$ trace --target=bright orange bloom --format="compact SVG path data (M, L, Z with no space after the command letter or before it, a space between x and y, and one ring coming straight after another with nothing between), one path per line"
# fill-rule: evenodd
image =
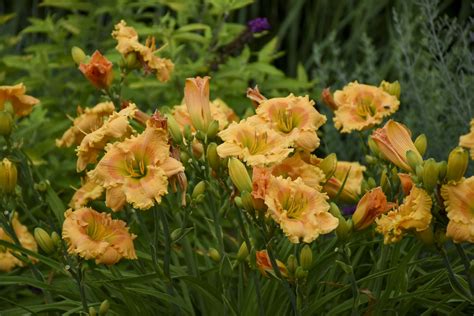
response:
M70 209L65 212L65 220L63 224L62 236L68 246L68 252L71 254L76 254L87 260L94 259L97 264L104 263L102 264L113 265L123 258L130 259L137 259L134 248L133 241L136 237L134 234L130 234L124 221L112 219L110 214L104 213L100 213L90 208L81 208L74 211Z
M18 219L17 213L15 214L12 221L12 225L15 232L19 240L22 247L32 251L37 252L37 245L35 240L32 234L28 230L26 226L22 225ZM7 272L11 271L14 267L18 266L22 267L26 264L15 256L15 252L5 247L0 247L0 271L4 271ZM0 239L8 242L13 243L13 241L9 235L0 227Z
M413 181L410 175L405 173L398 173L398 177L399 177L404 195L408 195L410 193L411 189L413 186Z
M256 261L257 267L263 276L268 277L268 273L272 274L270 275L275 275L275 272L272 266L267 250L256 251ZM279 260L276 260L277 265L280 272L283 277L287 278L288 276L288 272L286 267L284 263Z
M470 177L455 183L444 184L441 189L441 195L444 199L444 203L449 221L447 228L446 236L453 239L455 243L466 242L474 243L474 177Z
M422 162L422 157L416 148L411 138L411 132L406 126L390 119L383 128L380 128L374 131L371 138L374 140L383 156L400 168L407 171L414 171L407 162L407 151L413 151L417 158Z
M106 205L116 212L127 202L132 204L136 208L145 210L160 202L163 195L167 194L168 178L184 170L183 166L178 160L171 158L167 134L167 130L155 127L149 120L145 131L141 134L110 145L106 149L106 153L94 170L88 173L92 180L106 188Z
M396 97L387 93L382 88L353 82L343 88L343 90L339 90L334 93L334 101L337 107L334 113L334 121L336 129L341 129L341 133L348 133L354 130L361 131L372 127L381 123L383 119L397 111L400 103Z
M386 244L398 242L408 230L415 230L418 232L422 232L429 228L432 217L431 211L432 201L428 193L422 189L415 186L414 185L410 193L404 200L403 204L396 209L376 219L377 226L376 231L384 235L384 243Z
M474 159L474 119L472 119L470 123L470 131L468 134L460 136L459 145L459 146L464 147L470 149L470 153L471 159Z
M394 206L392 203L387 203L387 199L380 186L366 193L357 204L356 210L352 216L353 223L356 230L362 230L370 226L375 220L380 215L385 213Z
M90 82L98 89L107 89L112 82L113 78L113 64L105 57L98 51L96 50L93 54L90 60L87 64L82 63L79 65L79 69Z
M4 110L6 101L12 102L11 103L14 111L16 115L21 116L25 116L31 113L33 106L41 101L29 95L25 95L26 91L26 88L23 83L21 83L13 86L0 86L0 110Z
M73 145L79 145L86 134L90 133L102 126L105 118L112 114L115 108L112 102L102 102L91 108L87 108L83 109L79 106L77 110L79 116L73 120L73 126L66 131L61 138L56 140L56 145L59 147L69 147Z
M357 162L338 161L334 175L329 179L328 179L323 188L323 191L327 192L331 198L335 198L339 192L339 199L344 202L351 203L356 202L361 192L361 187L363 179L363 172L367 169Z

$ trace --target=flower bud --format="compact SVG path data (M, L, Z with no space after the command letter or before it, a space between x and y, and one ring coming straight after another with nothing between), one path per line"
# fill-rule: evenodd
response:
M141 68L141 65L139 61L135 52L132 52L126 55L125 61L126 67L131 70Z
M101 304L99 310L99 315L101 316L106 315L106 314L108 311L110 307L110 304L108 300L104 300Z
M423 156L426 151L427 147L427 138L425 134L421 134L415 139L414 144L419 153Z
M309 270L311 268L313 257L312 251L309 245L305 245L302 249L300 253L300 263L301 267L305 270Z
M296 267L295 276L298 280L302 280L307 278L306 277L308 276L308 271L304 270L301 266Z
M200 181L194 188L192 194L192 198L195 199L199 196L199 195L204 194L206 187L206 182L204 181Z
M387 171L388 170L384 169L381 174L380 181L380 185L384 193L389 193L391 190L390 185L388 180Z
M439 179L442 181L445 178L447 170L447 162L445 161L440 161L442 162L438 162L439 175Z
M54 252L55 250L55 245L52 239L48 233L43 229L39 227L36 227L34 231L34 237L37 243L40 247L46 254L50 254Z
M5 111L1 111L0 114L0 135L5 136L9 136L11 133L13 126L13 119L11 114Z
M215 143L210 143L207 148L206 156L207 160L208 163L211 168L216 171L219 170L220 166L220 159L217 153L217 144Z
M371 189L376 187L376 182L374 178L373 177L369 177L367 181L369 188Z
M372 138L373 137L369 137L368 140L368 145L370 150L372 154L378 157L380 156L380 151L376 143Z
M195 138L202 142L205 141L206 138L206 134L200 130L198 130L195 134Z
M186 140L191 141L193 137L192 132L190 125L185 125L183 130L183 134Z
M89 316L96 316L97 314L96 310L95 308L91 306L90 308L89 306Z
M337 165L337 157L335 153L332 153L324 158L319 164L318 167L323 171L327 178L331 177L334 173L336 169Z
M17 182L17 169L14 163L13 163L5 157L0 163L0 190L4 193L11 193L15 190Z
M244 208L241 197L238 196L234 198L234 202L238 208L243 209L244 209Z
M241 201L244 209L248 211L249 212L253 212L254 210L253 199L251 193L250 193L247 191L242 191L241 194Z
M237 256L237 260L241 262L246 260L249 254L249 251L246 242L244 241L241 245L238 251Z
M424 164L423 171L423 183L424 187L427 191L431 193L436 186L438 181L439 174L439 170L438 165L434 159L430 158L431 159L426 160Z
M420 155L411 150L408 150L406 153L407 162L408 164L412 169L412 170L416 170L416 167L422 163L423 161Z
M336 103L332 94L330 90L330 88L324 88L321 94L321 98L325 105L327 105L332 111L336 111L338 109L338 105Z
M217 249L213 248L209 248L208 252L208 256L214 261L216 262L220 262L221 258L221 256Z
M54 230L51 234L51 238L53 242L56 247L60 247L61 245L61 238Z
M450 152L448 159L447 166L446 177L448 181L459 181L464 175L466 171L468 164L468 158L469 160L468 152L461 147L457 147Z
M377 160L374 156L369 155L365 155L365 159L368 164L374 164L378 161Z
M374 222L377 217L386 212L390 209L391 205L387 203L387 199L380 186L368 192L362 197L358 203L355 211L352 216L353 225L355 230L361 230L365 229L370 226Z
M217 120L213 120L209 125L207 132L207 135L208 139L214 139L217 134L219 131L219 123Z
M241 192L245 191L252 192L252 182L245 166L241 161L235 158L230 158L228 164L229 174L232 181L237 188Z
M80 63L84 62L84 61L87 57L83 50L80 48L76 46L73 46L71 50L71 55L75 63L79 65Z
M167 122L169 134L170 134L175 144L181 144L183 139L182 140L183 136L181 132L180 128L178 124L172 115L167 115Z
M424 168L422 165L418 165L416 169L416 173L415 171L416 177L420 180L418 181L422 181Z
M294 274L298 266L298 264L295 256L294 255L290 255L287 260L287 267L288 271L290 274Z
M188 161L190 158L189 154L185 151L180 151L179 156L180 154L180 161L184 163L188 163Z
M397 81L395 81L391 83L386 81L382 81L380 84L380 88L381 88L386 92L391 95L395 96L398 99L400 99L401 89L400 83Z
M79 69L90 82L98 89L108 89L112 83L113 77L113 64L104 56L98 51L95 51L88 63L80 62Z
M204 202L205 198L205 195L204 194L200 194L195 197L197 198L194 198L194 202L197 204L199 204L203 202Z

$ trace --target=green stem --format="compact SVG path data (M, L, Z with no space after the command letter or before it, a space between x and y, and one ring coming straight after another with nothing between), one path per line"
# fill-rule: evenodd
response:
M472 298L458 281L454 271L453 270L448 257L447 256L446 250L442 247L439 251L442 257L444 264L448 271L448 276L452 284L452 286L456 288L456 290L463 294L463 295L472 299Z

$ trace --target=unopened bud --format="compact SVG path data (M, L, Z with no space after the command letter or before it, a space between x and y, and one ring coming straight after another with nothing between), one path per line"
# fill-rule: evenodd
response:
M15 190L17 182L17 169L14 163L13 163L5 157L0 163L0 190L4 193L11 193Z
M51 238L56 247L60 247L61 245L61 239L59 235L59 234L54 231L51 234Z
M205 195L204 194L200 194L195 197L197 198L194 198L194 202L197 204L199 204L203 202L204 202L205 198Z
M108 300L104 300L101 304L99 310L99 315L101 316L106 315L110 307L110 304Z
M244 208L241 197L238 196L234 198L234 201L237 207L241 209L243 209Z
M366 155L365 158L367 163L370 164L374 164L378 161L377 160L374 156L368 155Z
M459 181L464 175L466 171L468 164L468 158L469 160L468 152L461 147L457 147L450 152L448 159L447 166L446 177L448 181Z
M13 119L11 114L5 111L1 111L0 114L0 135L4 136L8 136L11 134L13 126Z
M245 166L241 161L235 158L230 158L228 164L229 174L232 181L237 188L241 192L245 191L252 192L252 182Z
M207 132L207 135L208 139L214 139L217 134L219 131L219 123L217 120L213 120L209 125Z
M418 165L416 168L416 169L415 173L417 177L421 182L423 178L424 168L422 165Z
M178 228L174 230L173 230L170 235L171 240L174 241L178 240L178 238L180 238L182 234L183 230L182 228Z
M203 179L203 181L200 181L194 188L192 194L192 198L195 199L200 195L204 194L206 187L206 183Z
M300 263L301 267L305 270L309 270L311 268L313 257L312 251L309 245L305 245L302 249L300 253Z
M195 138L199 140L200 141L205 141L206 137L206 134L200 130L198 130L195 134Z
M438 180L439 174L439 170L438 165L434 159L430 158L430 159L426 160L424 164L423 171L423 183L424 187L428 192L432 192L435 187L436 187Z
M337 157L335 153L332 153L324 158L319 164L318 167L323 171L327 178L331 177L334 173L336 169L337 165Z
M96 316L97 314L96 310L95 308L91 306L90 308L89 306L89 316Z
M295 256L294 255L290 255L287 260L287 268L289 273L293 275L295 272L298 266L298 264Z
M373 139L371 138L373 137L369 137L368 140L368 145L371 152L373 154L378 157L380 156L380 151L377 145Z
M241 194L241 201L244 209L248 211L249 212L253 212L254 210L253 199L251 193L250 193L246 191L242 191Z
M446 161L442 161L438 163L439 177L439 178L441 181L445 178L447 170L447 163Z
M391 95L395 96L398 99L400 99L401 89L400 83L397 81L395 81L391 83L386 81L382 81L380 85L380 89L381 88L386 92Z
M369 177L367 181L369 188L370 189L375 188L376 186L376 182L374 178L373 177Z
M75 63L79 65L80 63L84 62L87 57L83 50L80 48L76 46L73 46L71 50L71 55Z
M183 136L184 136L186 140L191 141L193 137L192 132L190 125L185 125L183 131Z
M141 66L140 62L139 61L135 52L128 53L125 59L127 68L131 70L140 68Z
M298 280L302 280L307 278L306 277L308 276L308 271L304 270L301 266L296 267L295 276Z
M246 260L249 254L249 251L246 242L243 242L240 247L237 254L237 260L242 262Z
M182 142L183 135L182 134L180 128L178 124L172 115L167 115L167 122L169 134L170 134L175 144L181 144Z
M335 111L338 109L338 105L336 103L330 90L330 88L324 88L321 94L321 98L324 103L333 111Z
M415 139L414 144L416 148L422 157L425 153L427 148L427 138L425 134L421 134Z
M421 158L418 154L411 150L408 150L406 154L407 161L412 170L416 170L416 167L422 163L423 162Z
M217 249L213 248L209 248L208 252L208 256L214 261L216 262L220 262L221 258L221 256Z
M46 254L50 254L54 252L55 250L55 245L49 234L43 229L39 227L36 227L34 231L34 237L37 243L40 247Z
M208 163L211 168L216 171L219 170L220 166L220 159L217 153L217 144L215 143L210 143L207 148L206 156L207 160Z
M380 186L382 187L383 192L387 194L388 193L391 191L390 185L388 180L387 171L388 170L384 169L381 174L380 182Z

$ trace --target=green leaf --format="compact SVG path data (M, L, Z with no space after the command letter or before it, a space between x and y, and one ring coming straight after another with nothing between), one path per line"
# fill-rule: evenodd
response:
M47 188L46 199L46 200L54 214L60 223L62 224L64 220L64 213L66 209L66 208L62 201L58 196L54 190L50 186Z

